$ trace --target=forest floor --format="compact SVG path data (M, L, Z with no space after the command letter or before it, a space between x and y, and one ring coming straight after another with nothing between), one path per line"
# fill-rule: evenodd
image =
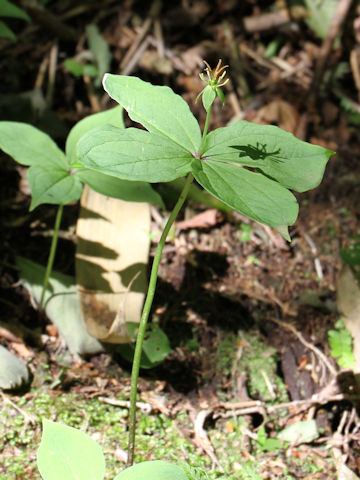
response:
M360 476L359 384L350 371L341 369L330 351L328 335L340 317L336 304L337 282L343 264L339 253L359 231L360 199L359 95L356 86L354 61L359 48L354 9L337 28L333 48L323 50L323 42L297 9L289 20L285 2L185 1L177 6L154 1L150 15L148 2L103 0L101 11L95 1L62 2L49 2L45 10L54 14L57 26L49 28L50 19L29 11L34 22L26 27L19 21L13 21L18 41L0 43L3 92L0 96L1 120L29 121L48 132L62 147L69 128L78 120L105 107L108 98L89 76L74 77L64 66L64 60L87 51L85 25L96 24L111 49L111 72L137 76L154 84L169 85L187 101L202 126L206 117L201 105L194 102L202 86L199 74L204 68L203 59L214 66L220 57L229 67L230 82L225 89L227 106L215 103L211 129L239 120L278 125L300 138L336 151L329 161L322 184L310 192L296 194L300 207L299 219L290 229L291 243L287 243L278 233L237 213L221 212L190 200L182 212L175 239L167 239L152 315L168 336L172 351L161 365L149 370L141 369L139 392L141 402L136 460L175 459L206 468L211 479L222 475L236 479L347 479L344 465ZM110 351L80 359L69 354L55 327L38 314L19 279L15 263L16 254L46 264L56 207L44 205L29 213L30 197L23 170L4 154L1 158L1 284L0 343L30 363L33 382L21 391L1 393L3 405L0 416L0 480L40 479L35 463L41 435L41 418L53 419L85 430L105 448L109 479L125 466L130 364ZM75 227L79 205L66 206L55 270L74 275ZM153 206L153 234L167 212ZM279 441L278 434L287 429L287 441ZM287 428L296 426L291 438ZM334 32L330 28L324 44ZM264 54L273 48L273 56Z

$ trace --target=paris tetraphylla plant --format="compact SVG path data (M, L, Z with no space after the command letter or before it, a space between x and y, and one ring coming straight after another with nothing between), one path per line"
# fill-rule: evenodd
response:
M233 209L254 220L270 226L277 230L286 240L290 241L288 227L295 222L298 214L298 204L290 189L301 192L315 188L321 181L327 161L334 152L321 147L304 142L275 126L258 125L247 121L239 121L227 126L208 132L213 102L219 97L224 106L225 100L222 89L227 82L226 67L219 61L214 70L205 61L206 69L200 76L206 85L197 98L201 98L207 115L202 133L198 123L185 101L168 87L152 85L135 77L106 74L103 83L105 91L126 110L131 120L143 125L146 130L134 128L120 129L112 125L102 125L81 137L77 145L77 155L71 167L77 172L84 169L131 182L167 182L185 177L183 188L175 205L169 216L156 249L151 270L148 289L139 325L132 368L129 419L128 456L127 468L116 476L115 480L135 480L145 477L149 480L188 480L196 477L178 466L163 460L145 462L134 465L136 430L136 408L137 388L143 343L157 283L158 271L162 253L168 233L186 199L191 185L194 180L207 191ZM46 476L46 454L50 448L46 446L54 436L49 423L45 423L45 431L38 458L40 471L45 480L52 480L57 477ZM75 463L79 462L75 449L70 449ZM77 478L85 480L83 463L79 470L83 473ZM85 464L89 467L91 455L87 455Z

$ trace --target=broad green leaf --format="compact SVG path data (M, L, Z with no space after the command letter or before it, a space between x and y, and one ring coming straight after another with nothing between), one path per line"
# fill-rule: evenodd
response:
M151 480L189 480L189 478L183 469L177 465L163 460L157 460L153 461L148 461L137 464L124 470L117 475L114 480L144 480L142 479Z
M123 114L123 110L121 106L116 107L96 114L90 115L76 123L76 125L71 129L66 141L66 147L65 149L68 160L70 164L74 163L76 159L76 145L80 138L86 133L96 127L107 124L120 128L124 128Z
M197 181L208 191L216 197L236 210L259 222L272 226L288 239L287 227L295 222L298 212L298 205L294 196L285 187L259 173L251 172L238 166L210 160L193 160L192 171Z
M309 12L309 15L305 17L305 21L308 25L320 38L324 39L328 34L330 24L336 12L338 1L336 0L322 0L318 1L310 0L304 0L306 6Z
M81 311L76 282L74 277L66 275L56 271L52 271L50 276L44 304L45 312L50 321L56 325L60 333L71 353L80 355L95 354L104 350L99 341L90 335L86 329ZM45 271L45 267L24 257L16 256L16 264L20 271L20 278L23 285L31 294L31 295L39 304L42 293Z
M86 31L89 47L93 54L97 64L98 70L98 77L96 80L96 86L101 85L101 80L103 76L109 69L111 61L112 56L108 44L104 38L100 33L98 27L95 25L86 25Z
M304 443L309 443L319 437L319 434L315 420L307 420L305 421L300 421L292 424L284 429L278 434L277 438L282 441L299 444Z
M202 95L202 99L203 105L207 112L212 105L216 97L216 92L212 87L208 85L203 91Z
M153 368L163 362L167 356L172 352L168 337L162 329L154 323L148 330L145 337L143 345L143 349L140 362L140 367L147 369ZM128 361L132 362L134 357L135 347L135 343L128 343L117 346L117 352ZM132 323L128 322L127 326L129 333L132 338L136 338L136 333L139 327L139 323Z
M31 211L39 205L44 203L53 204L60 204L65 205L69 203L75 202L80 198L83 187L80 180L77 176L69 174L67 170L56 165L35 165L30 167L27 173L32 195L30 210Z
M169 87L163 86L155 86L136 77L125 76L106 74L103 81L104 88L111 97L124 107L133 121L141 123L149 132L161 135L176 144L192 153L196 153L200 147L201 139L201 135L200 128L197 121L191 112L188 105L180 96L175 94Z
M93 130L81 138L77 145L77 150L80 161L84 167L126 180L133 180L149 182L167 182L185 175L191 170L191 161L193 157L185 150L163 136L152 134L146 131L133 128L120 129L107 125Z
M47 135L38 129L30 125L25 123L6 121L0 121L0 148L22 165L38 165L42 167L58 167L67 168L67 163L64 153L59 149L54 141Z
M335 325L336 330L328 330L328 338L330 346L330 351L332 356L337 359L337 363L342 367L348 369L354 369L355 365L355 357L353 351L353 339L351 334L349 330L347 330L343 321L344 320L339 319Z
M293 135L275 126L260 125L244 121L239 121L227 127L220 128L209 133L206 140L203 157L210 158L222 162L233 162L260 169L263 173L277 181L282 185L296 191L301 192L317 187L321 181L327 161L334 152L298 139Z
M103 174L97 171L82 168L75 171L75 175L83 182L90 186L95 191L109 197L115 198L119 198L126 201L137 202L147 202L163 206L163 202L160 195L154 190L151 187L148 183L142 182L122 180L115 177Z
M12 40L16 40L16 36L12 30L8 27L6 23L1 20L0 21L0 38L6 38Z
M0 16L3 17L11 17L25 20L31 23L31 19L25 11L7 0L1 0L0 3Z
M37 463L40 473L44 480L103 480L105 472L105 461L103 453L99 445L88 435L81 431L74 428L44 419L42 439L37 455Z
M12 389L20 387L24 382L28 382L29 378L29 372L25 362L7 350L4 346L0 345L0 389Z

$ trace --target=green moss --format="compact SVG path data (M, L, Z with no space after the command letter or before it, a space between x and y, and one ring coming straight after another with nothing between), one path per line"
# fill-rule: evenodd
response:
M277 354L275 349L266 345L256 330L251 332L241 333L241 335L227 334L219 343L217 351L217 366L221 373L230 376L234 373L233 370L235 362L236 371L242 372L246 372L248 393L251 398L274 403L284 402L288 401L288 397L286 387L284 383L277 373ZM239 360L236 359L237 351L240 347L242 350Z
M284 383L277 373L277 355L276 350L264 344L259 335L253 334L246 334L245 338L247 345L244 346L244 352L239 363L239 368L247 371L248 375L248 385L249 393L252 398L259 399L266 402L284 402L288 401L288 397L286 387Z
M17 401L17 406L37 419L35 424L26 423L23 416L9 404L5 402L0 414L0 480L42 480L36 468L36 452L41 440L41 419L45 418L63 423L86 431L102 446L106 460L106 479L113 479L116 474L124 468L124 463L119 460L116 454L120 449L127 450L127 425L128 409L104 404L96 398L86 400L79 395L62 392L58 394L38 389ZM214 470L211 458L191 441L194 424L187 411L183 410L170 418L158 412L147 414L139 412L138 419L136 453L135 462L157 459L187 462L189 465L202 468L207 472L208 480L232 479L237 480L257 480L263 478L264 469L268 468L268 458L264 452L256 452L248 435L248 429L253 429L245 417L241 416L226 420L220 418L216 422L206 426L208 435L216 456L224 469L224 473L215 465ZM259 334L253 332L238 336L227 333L219 345L216 358L218 371L224 370L230 377L234 371L234 364L238 372L247 371L249 395L268 401L281 401L286 398L285 388L276 373L276 354L263 343ZM272 453L282 457L284 464L284 471L278 475L277 480L293 479L290 474L297 470L309 474L318 471L316 465L308 458L301 466L290 458L285 458L281 450ZM276 400L269 396L269 391L261 371L265 372L276 394ZM236 358L238 348L243 348L241 358ZM118 399L123 400L127 399L125 391Z

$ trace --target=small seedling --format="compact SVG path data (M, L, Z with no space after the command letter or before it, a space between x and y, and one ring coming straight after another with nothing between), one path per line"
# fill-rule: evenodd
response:
M166 224L157 247L152 267L147 295L139 327L133 362L130 400L128 458L128 466L132 466L134 459L137 385L143 344L147 323L155 292L159 265L164 244L171 227L183 204L194 179L206 190L225 204L255 220L273 227L289 240L288 226L295 222L298 212L298 205L296 199L289 189L301 192L314 188L320 183L327 162L333 152L324 148L306 143L275 126L258 125L244 121L236 122L227 127L217 129L208 133L213 103L218 96L224 104L224 95L221 88L225 83L225 70L220 61L214 71L207 64L206 75L200 75L207 84L196 100L201 97L207 115L202 134L198 123L185 101L168 87L154 86L135 77L106 74L102 83L107 93L125 109L132 120L143 125L146 129L129 128L124 130L108 125L93 130L79 141L77 146L78 158L73 167L84 168L124 180L152 182L168 182L186 176L183 188Z
M343 319L339 319L335 324L335 329L329 330L328 333L328 338L330 346L330 350L331 354L337 361L340 367L347 369L353 369L355 365L355 357L353 351L353 339L350 331L346 329Z

